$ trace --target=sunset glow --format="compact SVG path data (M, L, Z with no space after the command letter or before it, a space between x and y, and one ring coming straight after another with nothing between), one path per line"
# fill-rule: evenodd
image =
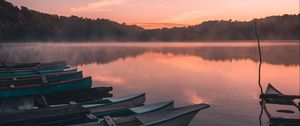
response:
M25 6L31 9L47 13L69 16L74 15L96 19L97 18L104 18L119 22L119 23L134 24L139 25L145 28L150 28L172 27L176 26L179 27L198 24L204 21L211 20L229 20L227 19L247 21L256 18L260 18L273 15L294 14L299 13L299 0L263 0L265 1L257 0L246 1L244 0L214 0L212 1L200 0L136 0L62 0L64 1L57 0L7 0L18 6Z

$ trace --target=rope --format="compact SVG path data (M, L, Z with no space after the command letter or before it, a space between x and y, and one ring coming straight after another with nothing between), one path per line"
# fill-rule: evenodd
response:
M261 70L262 60L262 56L261 52L260 43L259 36L257 30L257 21L255 21L255 33L258 45L259 58L259 62L258 75L258 82L261 94L263 94L263 90L261 84Z

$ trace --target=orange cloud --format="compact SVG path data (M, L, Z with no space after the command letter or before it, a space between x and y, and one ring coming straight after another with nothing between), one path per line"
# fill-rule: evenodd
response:
M86 5L76 7L69 9L73 12L81 12L96 11L106 11L111 10L107 8L107 7L115 5L119 5L125 2L123 1L125 0L101 0L96 2L90 3Z

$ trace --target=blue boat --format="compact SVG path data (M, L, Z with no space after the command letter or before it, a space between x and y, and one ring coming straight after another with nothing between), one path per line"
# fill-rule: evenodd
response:
M87 77L87 78L71 80L59 82L44 84L39 84L21 85L17 85L14 87L1 87L0 90L0 98L16 97L23 96L35 95L43 93L49 93L65 91L75 90L91 88L92 84L92 80L91 77Z
M75 68L69 68L67 69L57 69L49 70L33 71L19 72L5 73L7 72L1 73L0 74L0 80L1 78L16 77L27 77L40 75L44 75L57 73L61 73L68 72L77 71L77 69Z
M21 72L36 71L46 70L61 69L66 69L71 67L68 65L55 65L53 66L40 66L25 68L0 68L0 73L4 73L5 72L9 73L14 72Z
M41 63L37 62L33 63L7 63L1 62L0 65L0 69L3 69L1 68L5 69L9 68L18 69L26 69L36 67L43 67L52 66L63 65L67 65L66 61L53 61L51 62L45 62Z
M83 77L82 71L78 71L80 72L69 72L61 73L51 74L39 76L24 77L10 78L6 78L0 79L0 87L5 86L23 85L28 85L32 84L45 83L45 84L50 83L64 81L68 80L84 78Z

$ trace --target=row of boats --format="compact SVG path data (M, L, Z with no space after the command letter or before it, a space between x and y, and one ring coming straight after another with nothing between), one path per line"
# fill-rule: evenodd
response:
M66 125L79 126L184 126L188 125L198 112L209 107L207 104L198 104L174 108L174 101L168 101L150 104L144 104L146 97L146 93L139 93L118 97L112 97L112 87L92 87L92 77L84 77L82 71L79 71L75 68L70 67L65 61L54 61L56 62L40 63L12 64L7 64L1 63L0 68L0 125L21 126L62 126Z

